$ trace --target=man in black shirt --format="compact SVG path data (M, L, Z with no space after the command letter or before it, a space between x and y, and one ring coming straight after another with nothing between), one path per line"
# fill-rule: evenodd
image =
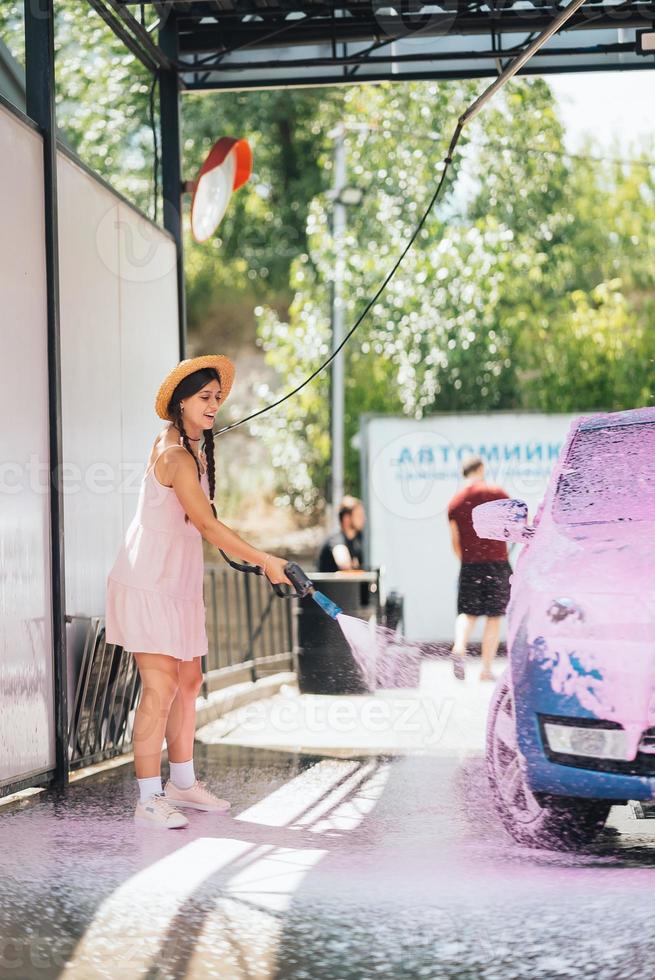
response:
M327 538L321 547L318 558L318 571L325 572L334 572L342 570L362 569L363 563L362 530L365 524L365 512L360 499L350 496L345 496L342 501L339 510L340 529Z

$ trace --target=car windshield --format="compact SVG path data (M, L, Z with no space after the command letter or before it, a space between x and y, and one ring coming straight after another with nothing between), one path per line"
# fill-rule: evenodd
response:
M655 520L655 422L580 429L572 442L559 479L553 505L553 519L560 524L585 524L605 522Z

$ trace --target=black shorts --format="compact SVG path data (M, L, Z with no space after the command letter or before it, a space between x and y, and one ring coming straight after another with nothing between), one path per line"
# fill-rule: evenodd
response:
M475 616L501 616L505 614L510 595L510 577L512 569L508 561L493 561L481 563L465 563L461 565L458 583L458 591L457 612Z

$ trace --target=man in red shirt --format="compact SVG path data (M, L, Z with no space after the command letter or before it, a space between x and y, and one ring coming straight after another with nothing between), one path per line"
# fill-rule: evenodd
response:
M465 676L464 667L468 640L479 616L486 617L482 640L482 663L481 680L495 680L491 668L498 646L501 621L509 602L511 568L509 561L506 542L478 538L473 526L472 511L475 506L488 501L508 498L508 494L501 488L485 482L483 460L476 456L466 460L462 467L465 484L449 503L448 512L453 549L461 562L458 584L457 616L452 654L455 676L462 681Z

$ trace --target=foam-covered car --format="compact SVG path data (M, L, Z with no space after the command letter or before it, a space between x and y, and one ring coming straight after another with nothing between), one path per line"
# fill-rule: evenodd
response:
M510 499L485 503L473 509L473 524L479 537L524 543L515 563L507 614L509 666L494 690L487 728L487 765L493 797L502 822L516 840L533 846L574 847L587 843L602 827L612 804L655 797L655 407L579 418L571 426L532 527L525 502Z

